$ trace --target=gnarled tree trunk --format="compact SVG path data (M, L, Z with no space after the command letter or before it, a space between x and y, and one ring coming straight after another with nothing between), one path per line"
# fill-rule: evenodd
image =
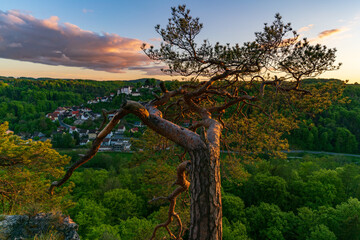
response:
M191 221L189 239L194 240L222 240L222 215L221 192L220 165L219 157L220 155L220 147L216 144L216 146L210 145L190 151L189 152L191 159L192 168L191 173L191 183L190 187L191 195Z

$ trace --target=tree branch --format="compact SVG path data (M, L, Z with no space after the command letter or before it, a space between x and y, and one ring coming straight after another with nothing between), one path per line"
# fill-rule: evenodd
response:
M197 146L201 146L203 144L198 134L171 122L163 118L160 110L159 110L150 103L150 104L143 105L137 102L132 101L128 101L124 108L131 113L135 115L141 119L143 123L156 132L165 137L178 144L186 149L192 149Z
M106 126L97 136L93 142L92 146L91 147L85 155L79 160L72 165L67 171L62 179L58 181L54 181L51 185L49 189L49 193L52 195L55 187L58 187L64 184L71 176L74 171L79 167L87 162L94 157L100 147L101 144L103 140L111 131L118 123L120 119L130 113L128 111L124 109L120 109Z
M173 238L180 239L182 232L182 225L181 220L177 213L175 212L176 200L178 196L189 188L190 184L190 183L186 178L185 172L188 168L190 164L190 161L185 161L178 165L177 170L177 178L174 184L180 185L171 193L171 194L166 197L161 197L155 198L149 201L149 203L162 199L166 199L169 200L170 204L168 213L168 217L166 221L156 226L150 239L151 240L155 238L157 230L162 227L166 228L171 238ZM172 221L174 216L177 219L179 227L180 228L177 237L173 235L168 227L168 226Z
M186 149L190 149L203 144L199 136L195 133L185 128L183 128L167 120L163 119L160 111L155 107L150 104L146 105L146 107L140 103L133 101L126 101L120 109L105 127L97 136L93 142L92 146L86 154L78 161L73 164L67 171L62 179L58 181L54 181L49 188L49 192L52 196L55 187L58 187L64 184L71 176L76 169L93 158L98 151L103 140L119 122L121 118L122 118L128 114L133 114L140 118L144 124L161 135L173 141Z
M237 98L230 101L226 103L221 106L215 107L209 109L209 112L213 113L216 112L221 112L226 109L242 101L248 100L251 101L256 101L257 99L256 97L247 95L242 95L244 96L237 97Z

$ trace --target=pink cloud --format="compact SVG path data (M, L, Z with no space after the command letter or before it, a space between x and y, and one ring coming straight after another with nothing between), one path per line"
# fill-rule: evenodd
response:
M351 36L352 35L348 35L340 34L346 32L350 30L350 28L346 27L341 27L341 28L326 30L323 31L318 34L317 37L309 40L311 42L318 42L329 39L338 39L346 38ZM336 35L336 37L334 38L334 35Z
M299 33L308 31L312 28L313 28L314 25L312 24L310 24L306 26L301 28L297 31Z
M154 42L160 42L163 40L160 38L152 38L150 39L149 40L149 41Z
M320 39L328 37L335 34L344 31L341 29L330 29L332 30L327 30L323 31L318 34L318 38L320 38Z
M115 73L123 72L127 69L134 67L142 68L150 65L150 61L146 55L141 52L140 48L143 42L137 39L122 37L116 34L110 34L106 33L102 34L84 30L73 24L69 23L59 23L59 19L56 15L44 20L38 19L30 15L22 13L18 11L0 11L0 57L2 58L41 63L51 65L59 65L79 67Z

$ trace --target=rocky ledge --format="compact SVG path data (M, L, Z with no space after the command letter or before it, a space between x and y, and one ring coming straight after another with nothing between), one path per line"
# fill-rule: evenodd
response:
M54 214L50 213L40 213L33 216L21 215L0 215L0 239L9 240L14 240L27 239L36 237L40 238L41 237L47 236L47 239L49 239L80 240L79 236L77 232L78 226L75 222L72 221L70 217L58 213Z

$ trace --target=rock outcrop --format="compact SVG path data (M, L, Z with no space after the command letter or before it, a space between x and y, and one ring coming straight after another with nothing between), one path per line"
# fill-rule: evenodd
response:
M62 214L40 213L33 216L21 215L0 215L0 240L16 240L33 238L36 236L40 238L42 236L47 236L51 239L78 240L80 239L77 232L78 226L76 223L72 221L70 217Z

